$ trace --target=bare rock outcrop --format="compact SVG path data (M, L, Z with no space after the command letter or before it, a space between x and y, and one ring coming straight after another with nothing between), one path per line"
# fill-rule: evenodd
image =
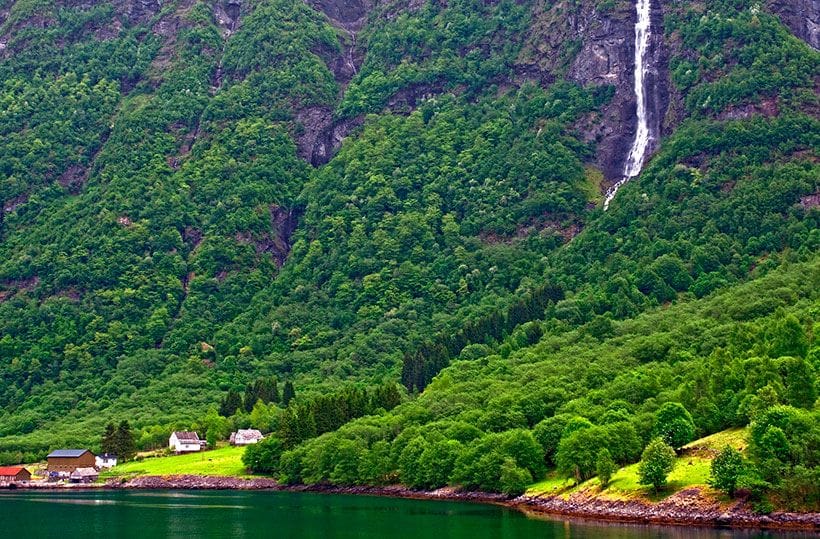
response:
M565 0L551 5L542 12L536 14L527 45L519 62L519 66L526 66L529 72L540 71L540 80L549 80L565 76L583 86L613 86L615 90L613 98L597 116L583 119L577 126L587 141L594 141L597 146L597 164L609 183L619 179L636 129L636 107L634 89L634 60L636 11L633 2L621 1L604 11L597 2L586 0L573 3ZM655 140L663 134L662 122L669 104L668 53L663 41L663 12L660 0L652 0L652 35L650 43L649 72L646 77L650 128ZM649 153L657 148L650 146Z
M162 7L162 0L115 0L113 3L116 12L126 19L132 24L137 24L146 22L158 13Z
M820 49L820 1L816 0L769 0L766 5L769 10L779 16L782 22L798 37L806 42L815 49Z

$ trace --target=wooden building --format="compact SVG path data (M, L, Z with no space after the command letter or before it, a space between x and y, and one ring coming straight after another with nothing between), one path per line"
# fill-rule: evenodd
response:
M75 483L92 483L97 480L99 476L99 472L95 468L91 467L82 467L74 470L71 474L69 478L70 482Z
M48 463L47 468L48 472L65 472L70 473L79 468L95 467L95 456L91 451L84 449L62 449L54 451L47 456Z
M0 483L8 483L24 481L29 481L31 478L31 474L25 467L19 466L8 466L4 467L0 467Z

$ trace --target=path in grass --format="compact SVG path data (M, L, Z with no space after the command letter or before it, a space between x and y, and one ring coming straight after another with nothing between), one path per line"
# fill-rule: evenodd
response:
M134 461L119 465L102 475L105 477L157 475L184 475L250 477L241 461L244 447L228 447L188 454L151 458L147 458L141 461Z

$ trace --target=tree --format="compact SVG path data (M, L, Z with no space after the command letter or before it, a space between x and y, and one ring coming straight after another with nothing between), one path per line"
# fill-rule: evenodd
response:
M112 423L107 423L101 442L101 449L102 453L116 454L116 426Z
M123 462L129 460L136 452L136 447L130 424L127 420L123 420L118 426L114 436L115 444L115 452L119 460Z
M596 473L600 481L602 488L605 488L608 484L612 476L618 469L618 468L607 448L602 448L598 453L596 460Z
M274 436L268 436L257 443L248 445L243 453L242 460L247 469L253 472L259 473L276 474L279 470L280 459L284 448L281 440Z
M808 351L808 340L804 329L797 318L793 314L789 314L779 319L768 332L769 356L774 358L784 356L805 357ZM782 312L778 313L782 316Z
M638 467L639 484L652 486L655 492L664 487L666 484L667 477L674 467L676 455L674 449L667 444L662 438L658 437L652 440L643 451L641 460Z
M562 437L557 449L555 460L558 470L562 473L574 477L577 483L594 476L596 469L596 458L598 453L606 444L606 430L599 426L594 426L575 431Z
M225 417L229 417L235 414L238 409L242 406L242 398L238 392L230 389L220 405L219 414Z
M283 406L288 406L292 399L296 396L294 387L291 381L286 381L284 385L282 396L282 402Z
M509 457L504 460L500 470L500 483L502 493L508 496L518 496L524 493L527 487L532 481L532 476L528 470L517 465L514 459Z
M743 459L739 451L727 445L712 462L711 465L709 484L713 487L720 490L726 491L730 497L734 497L738 479L743 472L744 468Z
M694 435L694 423L692 417L683 405L677 402L667 402L655 413L655 423L653 431L653 436L663 438L663 440L674 448L679 448L693 439Z

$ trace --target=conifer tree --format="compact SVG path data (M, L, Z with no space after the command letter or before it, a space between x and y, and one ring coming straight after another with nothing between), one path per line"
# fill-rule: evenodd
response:
M136 447L130 424L127 420L123 420L118 426L114 437L115 441L115 452L119 460L124 462L133 457L136 452Z
M282 403L284 406L288 406L291 400L296 396L294 387L291 381L286 381L283 390L282 399Z
M116 454L116 426L112 423L107 423L101 442L101 449L102 453Z

